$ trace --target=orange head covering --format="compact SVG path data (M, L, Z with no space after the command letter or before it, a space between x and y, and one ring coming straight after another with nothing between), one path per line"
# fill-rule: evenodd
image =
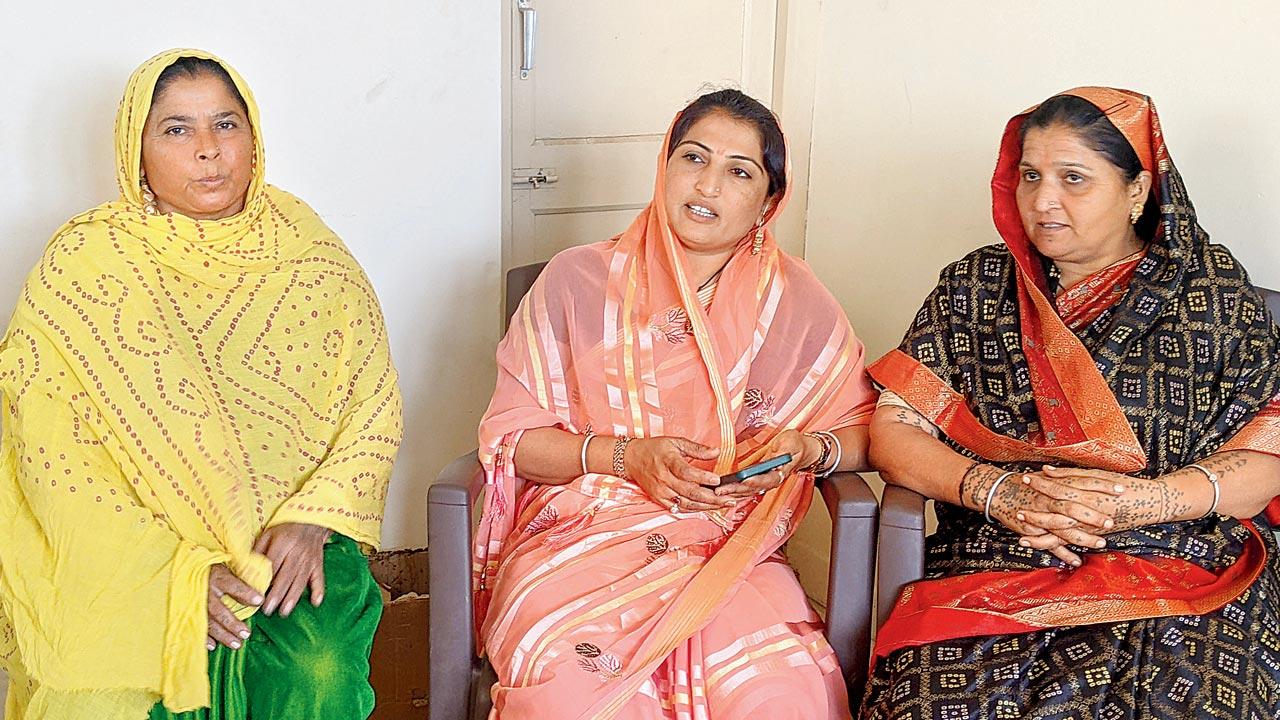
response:
M1042 292L1047 292L1047 284L1042 265L1024 230L1016 202L1016 191L1019 179L1018 167L1022 156L1022 127L1028 116L1038 108L1038 103L1008 121L1002 138L998 162L991 182L995 225L1023 271ZM1142 165L1154 178L1159 178L1161 170L1171 166L1155 106L1150 97L1132 91L1102 87L1079 87L1058 94L1079 97L1096 106L1130 143ZM1153 183L1152 190L1160 200L1161 183Z

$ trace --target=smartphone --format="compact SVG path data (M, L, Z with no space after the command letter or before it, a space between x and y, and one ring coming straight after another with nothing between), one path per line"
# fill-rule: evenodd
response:
M720 478L721 485L740 482L748 478L763 474L791 462L792 458L791 454L785 454L745 467L731 474L725 475Z

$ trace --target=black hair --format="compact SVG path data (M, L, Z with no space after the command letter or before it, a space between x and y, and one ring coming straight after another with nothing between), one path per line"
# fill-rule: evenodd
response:
M1144 168L1134 149L1128 140L1107 117L1103 111L1087 100L1073 95L1057 95L1047 100L1028 115L1020 128L1020 138L1023 142L1029 129L1063 126L1074 130L1084 144L1105 157L1121 172L1126 181L1133 182ZM1153 186L1146 199L1143 212L1135 226L1136 233L1143 240L1151 239L1159 222L1158 207Z
M761 138L764 169L768 178L768 197L782 195L786 187L786 148L781 129L773 113L760 102L738 90L726 89L703 94L693 101L683 110L672 131L667 151L669 157L684 139L690 129L697 121L714 112L721 112L756 128Z
M248 111L247 104L244 99L231 76L221 64L214 60L189 56L183 56L164 69L158 77L155 84L152 96L152 105L178 77L196 78L202 75L209 75L221 80L239 104L247 119Z

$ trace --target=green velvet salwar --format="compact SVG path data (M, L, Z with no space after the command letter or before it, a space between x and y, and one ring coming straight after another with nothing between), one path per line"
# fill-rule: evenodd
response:
M369 682L369 658L375 630L382 613L381 594L369 571L367 560L353 540L335 534L324 547L325 597L319 608L311 605L308 590L288 617L257 613L247 621L252 634L239 651L219 646L209 655L210 708L174 714L158 703L152 709L148 720L365 720L374 708L374 694Z

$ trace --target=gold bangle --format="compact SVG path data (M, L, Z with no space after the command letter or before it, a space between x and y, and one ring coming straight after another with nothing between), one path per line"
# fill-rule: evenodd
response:
M625 452L627 445L634 439L624 435L617 438L614 445L612 458L614 475L623 479L627 479L625 472Z

